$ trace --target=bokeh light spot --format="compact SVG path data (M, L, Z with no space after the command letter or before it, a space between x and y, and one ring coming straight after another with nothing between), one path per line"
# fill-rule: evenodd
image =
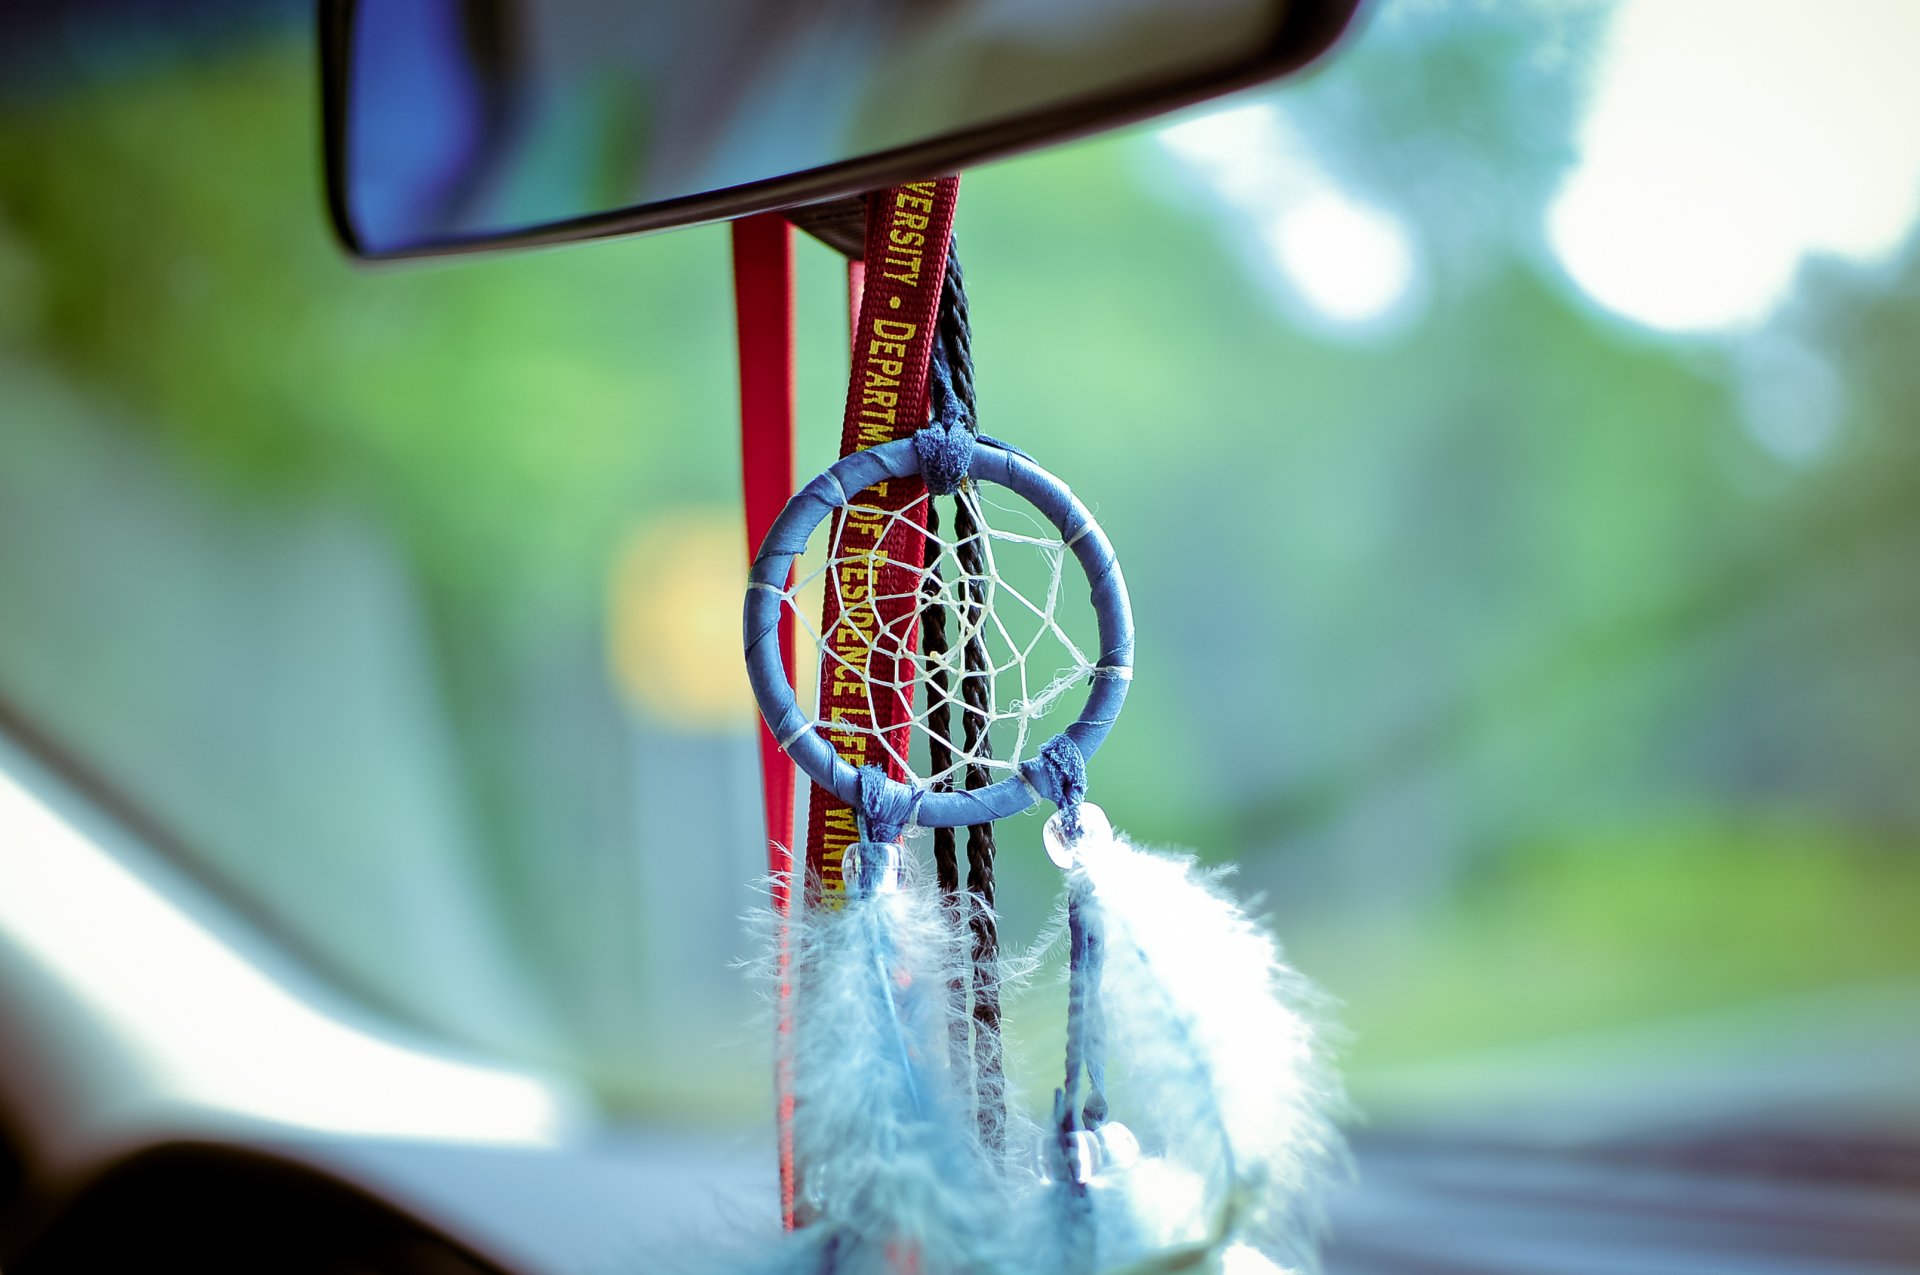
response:
M1620 7L1599 64L1596 92L1579 137L1580 160L1548 212L1548 236L1568 275L1600 305L1649 326L1670 331L1714 329L1760 322L1787 296L1804 257L1828 253L1866 263L1887 257L1904 239L1920 204L1920 78L1911 70L1920 45L1920 5L1894 0L1807 5L1788 0L1695 0L1682 4L1629 0Z
M685 506L662 510L635 527L623 540L610 575L609 659L618 688L631 707L671 725L694 729L734 729L752 715L751 698L741 663L740 600L745 578L743 531L729 511Z

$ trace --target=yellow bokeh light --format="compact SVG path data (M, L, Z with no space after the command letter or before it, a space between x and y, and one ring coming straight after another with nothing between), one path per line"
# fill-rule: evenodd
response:
M661 511L628 531L616 553L609 579L608 635L610 671L624 699L637 711L681 728L736 730L752 718L752 702L741 654L741 609L746 570L744 535L736 512L720 508L691 506Z

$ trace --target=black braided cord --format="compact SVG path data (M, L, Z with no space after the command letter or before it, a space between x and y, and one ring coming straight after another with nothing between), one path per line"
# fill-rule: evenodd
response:
M934 501L927 501L926 575L922 579L920 632L923 651L930 654L947 651L946 612L941 599L942 585L938 567L939 513ZM950 682L945 662L930 660L928 702L929 769L937 778L935 788L946 791L953 785L946 773L952 765ZM956 830L945 826L933 828L933 853L938 891L951 926L958 932L965 914L956 850ZM967 1021L957 1013L950 1019L949 1038L950 1056L957 1075L968 1076L970 1048ZM948 995L957 1009L967 1007L967 980L956 972L949 982Z
M935 833L935 861L943 892L965 914L969 943L973 1065L979 1125L986 1146L1001 1149L1006 1122L994 872L995 842L992 823L968 827L965 894L959 895L957 852L953 832ZM986 602L984 533L967 502L955 501L955 551L965 582L963 604L968 610L960 686L963 718L962 743L967 756L989 755L991 711L990 662L980 623ZM950 248L933 353L939 367L929 381L934 388L933 417L945 423L959 422L971 433L978 434L977 401L971 354L970 316L958 256ZM951 763L948 709L942 704L930 732L941 752L932 758L936 773ZM930 606L923 611L923 641L928 652L946 649L945 616L929 625L927 617L941 608ZM986 767L974 762L965 766L962 781L968 790L987 786L993 779ZM936 671L934 685L944 700L945 673Z

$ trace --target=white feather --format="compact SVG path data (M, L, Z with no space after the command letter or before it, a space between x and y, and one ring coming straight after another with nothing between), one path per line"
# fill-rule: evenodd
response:
M1111 1117L1128 1124L1150 1155L1124 1177L1138 1176L1156 1158L1200 1176L1205 1203L1176 1218L1177 1209L1160 1208L1152 1224L1134 1228L1145 1245L1133 1253L1110 1255L1119 1264L1147 1262L1149 1245L1199 1244L1208 1254L1205 1266L1140 1265L1138 1269L1215 1269L1231 1241L1240 1245L1232 1260L1245 1264L1254 1249L1289 1265L1313 1265L1324 1183L1345 1164L1343 1144L1330 1118L1344 1103L1309 1011L1318 998L1304 979L1286 965L1274 938L1189 857L1149 853L1131 845L1098 816L1088 819L1075 867L1095 904L1105 955L1101 987L1109 1032L1108 1087ZM1170 1202L1166 1190L1133 1194Z
M948 993L949 980L962 975L964 954L932 890L909 868L898 888L849 899L841 907L798 909L784 927L792 1027L780 1036L794 1100L792 1129L800 1230L779 1240L770 1252L741 1254L728 1268L745 1272L833 1272L837 1275L897 1275L903 1254L915 1254L921 1272L991 1270L1003 1259L1006 1182L980 1147L970 1079L950 1064L949 1025L962 1010ZM782 978L777 940L761 972L772 983Z

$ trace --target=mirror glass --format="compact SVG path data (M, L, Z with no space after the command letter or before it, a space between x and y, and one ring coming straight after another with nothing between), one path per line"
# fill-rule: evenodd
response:
M1259 57L1280 31L1287 0L702 0L698 3L605 4L603 0L383 0L351 5L344 54L344 205L362 249L373 253L506 234L578 218L713 192L905 147L970 128L1203 75Z

